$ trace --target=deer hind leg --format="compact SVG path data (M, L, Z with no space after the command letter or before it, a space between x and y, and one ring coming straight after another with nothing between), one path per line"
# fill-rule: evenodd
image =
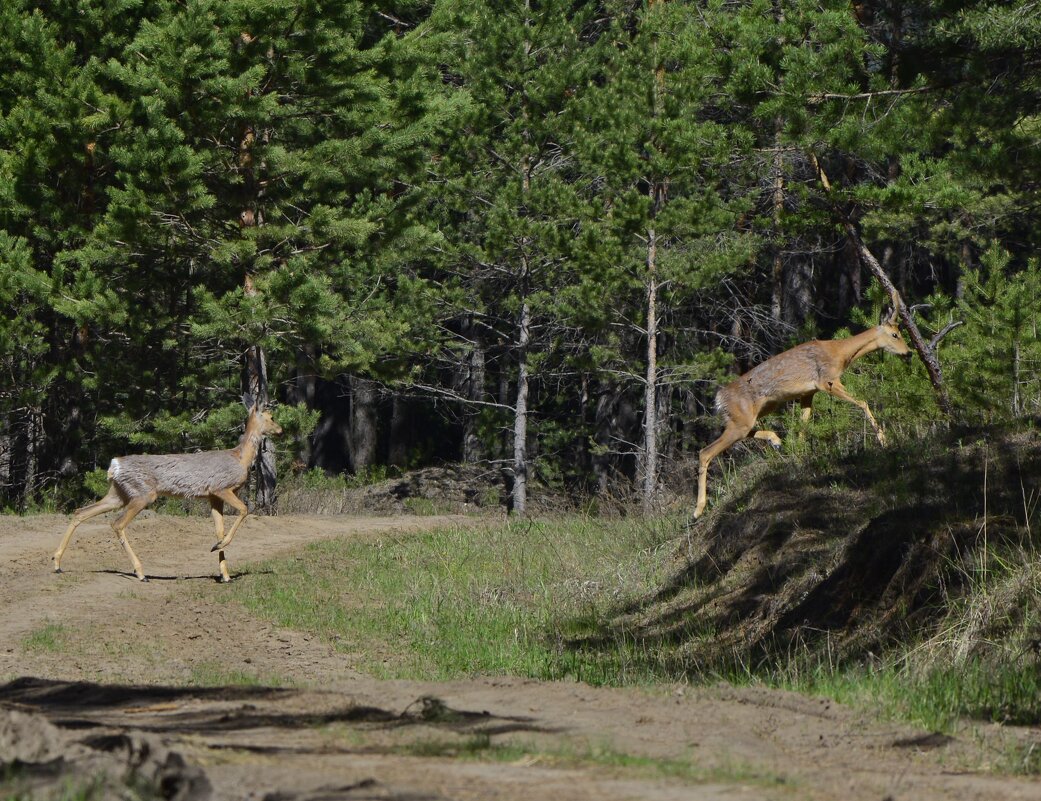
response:
M222 582L230 581L224 550L233 539L238 529L248 515L248 508L231 489L226 489L216 492L212 496L230 505L238 511L238 516L232 525L230 531L211 548L211 552L217 550Z
M875 419L867 403L852 396L848 392L838 379L834 381L826 384L823 389L832 396L858 406L864 413L867 419L875 431L878 441L882 446L886 446L886 439L883 431Z
M709 466L713 459L750 433L752 426L739 424L731 421L718 439L700 451L699 458L699 477L697 502L694 517L699 518L704 510L707 500L707 475Z
M131 521L143 510L156 500L157 495L153 492L147 495L137 496L130 499L124 512L112 525L121 545L125 550L131 561L138 579L142 581L147 581L142 565L132 548L126 535L126 530Z
M71 522L64 535L59 547L53 556L54 568L55 573L61 573L60 562L63 555L70 542L74 532L79 525L87 520L104 513L121 507L125 504L114 485L110 483L107 494L96 502L75 511Z
M782 443L778 435L773 430L758 430L753 436L754 439L759 439L768 441L771 446L777 450L781 450Z
M211 510L211 515L214 521L215 527L215 537L218 544L224 539L224 519L223 515L224 505L223 499L216 495L210 494L209 499ZM222 582L230 582L230 577L227 567L224 551L220 549L218 559L219 570Z

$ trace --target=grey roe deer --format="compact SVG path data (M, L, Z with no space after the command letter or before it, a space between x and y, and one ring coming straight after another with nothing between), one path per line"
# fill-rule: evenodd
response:
M782 443L775 432L768 430L753 431L759 417L793 401L798 401L802 407L802 420L808 420L812 412L812 398L818 392L824 392L860 407L873 428L880 443L885 446L885 437L867 403L851 396L841 382L841 374L856 360L878 349L909 358L911 353L899 330L898 317L900 306L899 296L894 296L892 311L879 325L846 339L810 341L773 356L720 389L715 400L717 411L722 417L726 427L720 437L700 451L698 492L695 519L703 513L706 503L708 467L714 458L745 437L767 440L777 449Z
M76 529L82 522L109 511L125 507L125 512L111 524L121 544L127 553L140 580L147 581L141 563L127 540L126 529L135 516L162 495L186 498L208 498L216 530L217 542L210 551L219 551L218 562L221 581L230 581L224 551L249 513L247 507L235 494L244 484L264 436L281 434L282 430L270 413L251 403L244 433L237 446L232 449L183 454L122 456L112 459L108 471L109 486L107 494L97 502L76 511L53 558L55 572L61 572L60 561ZM238 511L238 516L225 536L223 512L225 502Z

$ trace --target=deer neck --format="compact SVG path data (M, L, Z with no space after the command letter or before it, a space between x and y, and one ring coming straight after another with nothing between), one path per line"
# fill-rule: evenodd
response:
M838 340L841 346L839 350L842 360L843 370L853 362L879 348L875 329L869 329L844 340Z
M252 416L247 423L246 429L239 442L232 452L240 463L247 469L255 459L263 438L258 425L256 425Z

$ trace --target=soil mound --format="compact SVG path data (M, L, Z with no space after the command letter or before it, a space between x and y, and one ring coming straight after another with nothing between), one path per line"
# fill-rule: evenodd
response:
M697 670L756 666L766 659L807 657L832 663L878 655L897 641L921 641L960 605L971 619L948 629L951 657L966 657L1001 639L1007 647L1029 648L1035 620L1041 619L1036 592L1037 559L1031 558L1039 525L1038 503L1041 498L1041 436L1036 432L974 431L950 431L930 441L865 451L841 463L809 464L785 460L757 468L753 477L700 520L690 523L677 539L671 576L656 592L620 610L604 640L623 635L675 655L681 669ZM990 570L990 591L983 606L971 598L971 590Z
M279 508L281 513L293 514L391 516L404 515L462 514L497 508L505 508L509 493L501 471L486 465L451 464L420 469L362 486L346 486L335 484L311 486L306 480L290 481L280 489Z
M11 797L42 798L59 797L53 788L89 788L89 798L104 801L128 798L129 788L148 788L153 797L182 801L208 801L212 796L211 784L200 767L188 764L181 754L168 748L158 736L141 731L115 731L103 729L91 721L63 720L61 726L53 724L45 714L33 710L23 711L0 702L0 776L4 776L4 789L18 791ZM31 691L44 683L34 679L22 679L4 686L3 690Z
M412 471L401 476L351 491L353 502L360 511L375 514L396 514L437 512L461 514L476 509L496 507L502 505L505 489L501 471L481 465L454 464L424 468Z

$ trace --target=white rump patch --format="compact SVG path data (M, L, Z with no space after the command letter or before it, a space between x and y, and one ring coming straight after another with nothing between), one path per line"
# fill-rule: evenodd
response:
M120 466L118 458L114 458L111 462L107 474L109 479L114 479L118 477L120 470Z

